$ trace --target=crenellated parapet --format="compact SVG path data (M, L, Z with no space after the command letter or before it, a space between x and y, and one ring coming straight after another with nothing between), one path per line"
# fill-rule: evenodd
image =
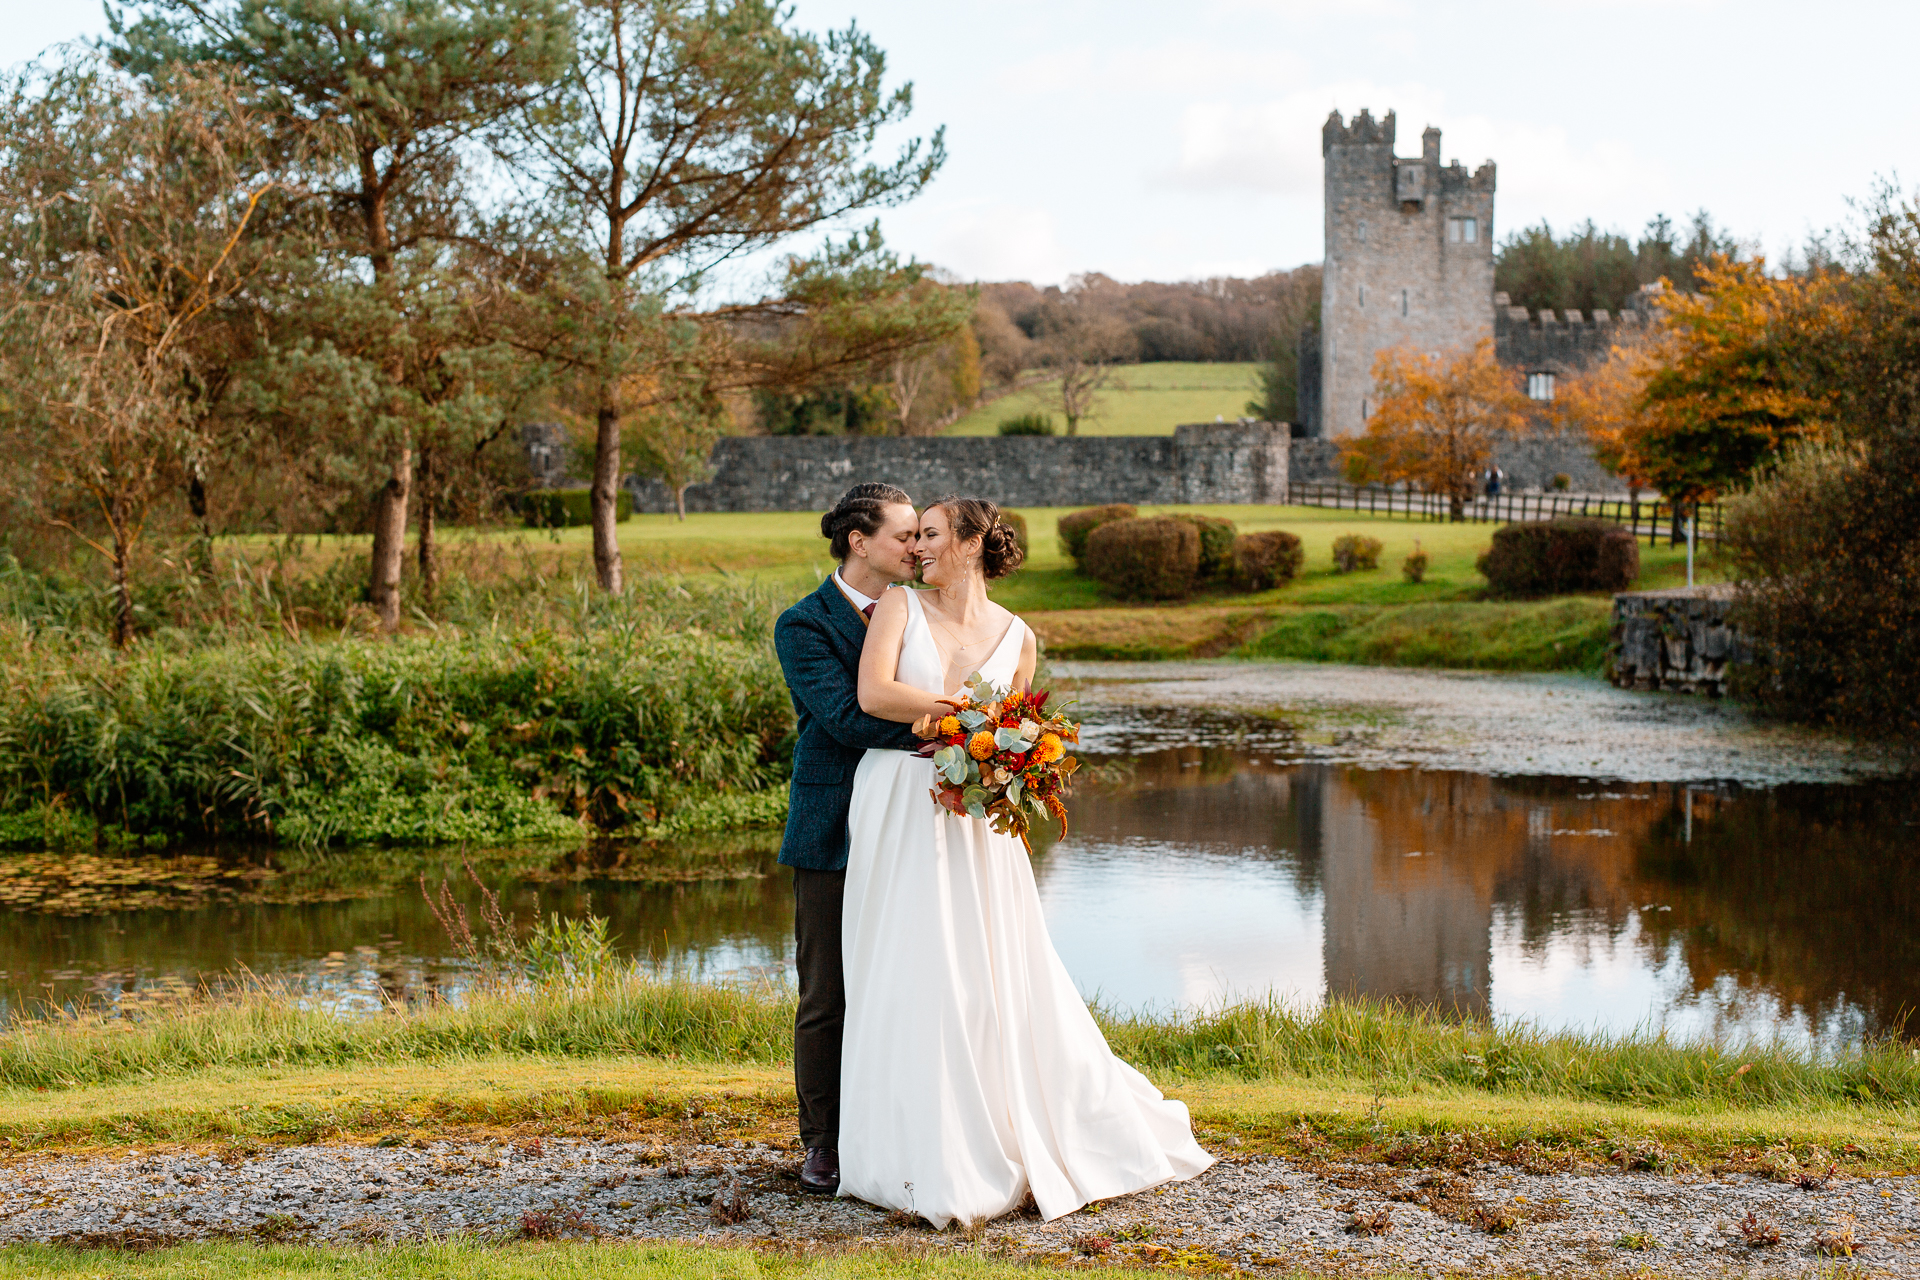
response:
M1632 306L1620 312L1540 309L1536 312L1511 304L1505 292L1494 294L1494 332L1498 362L1526 373L1549 373L1563 378L1604 361L1615 346L1640 339L1647 331L1651 312Z
M1337 146L1385 146L1390 148L1395 143L1396 115L1391 110L1377 123L1365 107L1348 123L1344 123L1339 110L1332 111L1323 127L1323 157Z

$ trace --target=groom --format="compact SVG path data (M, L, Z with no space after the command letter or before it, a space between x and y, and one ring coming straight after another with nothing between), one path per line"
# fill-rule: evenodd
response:
M912 581L918 518L907 494L894 486L869 482L848 490L820 524L839 567L819 588L784 612L775 626L775 645L797 717L789 816L778 861L793 868L799 1001L795 1027L795 1077L801 1138L807 1151L799 1179L803 1190L827 1195L837 1190L841 1049L845 996L841 946L841 918L848 852L848 815L855 771L866 748L913 749L921 744L907 726L880 720L860 711L857 698L858 668L868 619L885 588Z

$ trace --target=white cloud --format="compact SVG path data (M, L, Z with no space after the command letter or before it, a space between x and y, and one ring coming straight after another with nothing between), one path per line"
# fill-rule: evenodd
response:
M982 204L957 207L943 216L934 217L931 240L939 247L930 257L941 266L968 280L1025 280L1058 282L1077 268L1061 242L1054 213L1041 207L1007 204Z
M1500 220L1509 227L1547 217L1562 225L1591 216L1601 222L1639 218L1666 199L1669 187L1661 170L1623 139L1605 137L1577 143L1564 128L1517 119L1448 112L1444 96L1415 83L1389 87L1367 81L1297 89L1280 98L1248 103L1209 101L1189 104L1180 115L1174 162L1155 175L1156 185L1198 192L1252 192L1318 199L1322 189L1321 129L1330 110L1339 109L1348 120L1363 106L1380 119L1390 110L1397 114L1396 154L1418 155L1421 130L1430 124L1442 129L1443 159L1476 168L1488 158L1498 163Z

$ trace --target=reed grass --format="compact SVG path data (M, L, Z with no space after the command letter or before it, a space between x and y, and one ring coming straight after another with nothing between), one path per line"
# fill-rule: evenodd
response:
M131 1018L81 1015L18 1021L0 1035L0 1087L61 1089L236 1067L410 1063L515 1054L584 1058L636 1055L687 1061L773 1063L790 1058L793 1003L786 993L662 979L620 969L569 980L485 986L460 1004L398 1009L373 1019L338 1016L302 1003L296 992L257 986L209 1001L147 1011ZM1710 1104L1740 1107L1844 1106L1901 1109L1920 1105L1920 1058L1909 1045L1876 1042L1827 1059L1789 1046L1693 1044L1655 1034L1610 1035L1544 1031L1524 1024L1495 1025L1366 1002L1338 1002L1306 1010L1269 997L1181 1015L1098 1013L1110 1042L1120 1056L1161 1076L1362 1080L1648 1106Z
M594 827L657 835L782 821L784 805L767 798L784 778L791 711L770 644L772 601L750 585L643 580L624 598L560 589L529 604L506 625L438 626L391 639L260 627L222 633L218 644L176 634L119 654L61 625L43 598L51 588L16 567L0 576L0 844L41 847L246 837L309 845L578 839Z

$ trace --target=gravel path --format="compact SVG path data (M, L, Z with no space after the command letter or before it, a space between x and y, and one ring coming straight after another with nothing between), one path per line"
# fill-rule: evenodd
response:
M1920 1178L1843 1178L1817 1191L1753 1177L1540 1173L1492 1164L1460 1172L1335 1163L1305 1167L1274 1159L1227 1159L1196 1181L1120 1199L1049 1224L1016 1214L966 1232L933 1233L923 1224L849 1200L825 1200L798 1193L792 1154L760 1144L675 1145L536 1139L509 1143L437 1142L397 1146L313 1145L228 1154L24 1155L0 1164L0 1240L140 1245L213 1237L369 1243L454 1236L888 1242L985 1249L1040 1260L1072 1256L1215 1270L1223 1263L1361 1274L1397 1270L1429 1275L1535 1273L1790 1276L1843 1268L1848 1275L1920 1275ZM1851 1239L1855 1253L1837 1264L1838 1242Z
M1795 782L1847 782L1899 772L1896 759L1808 729L1759 722L1732 703L1687 695L1623 692L1592 676L1503 674L1278 662L1072 662L1055 663L1055 674L1071 679L1082 717L1117 738L1153 736L1155 714L1167 707L1272 713L1297 732L1291 748L1297 756L1378 767L1412 766L1512 775L1580 776L1632 782L1731 781L1759 787Z

